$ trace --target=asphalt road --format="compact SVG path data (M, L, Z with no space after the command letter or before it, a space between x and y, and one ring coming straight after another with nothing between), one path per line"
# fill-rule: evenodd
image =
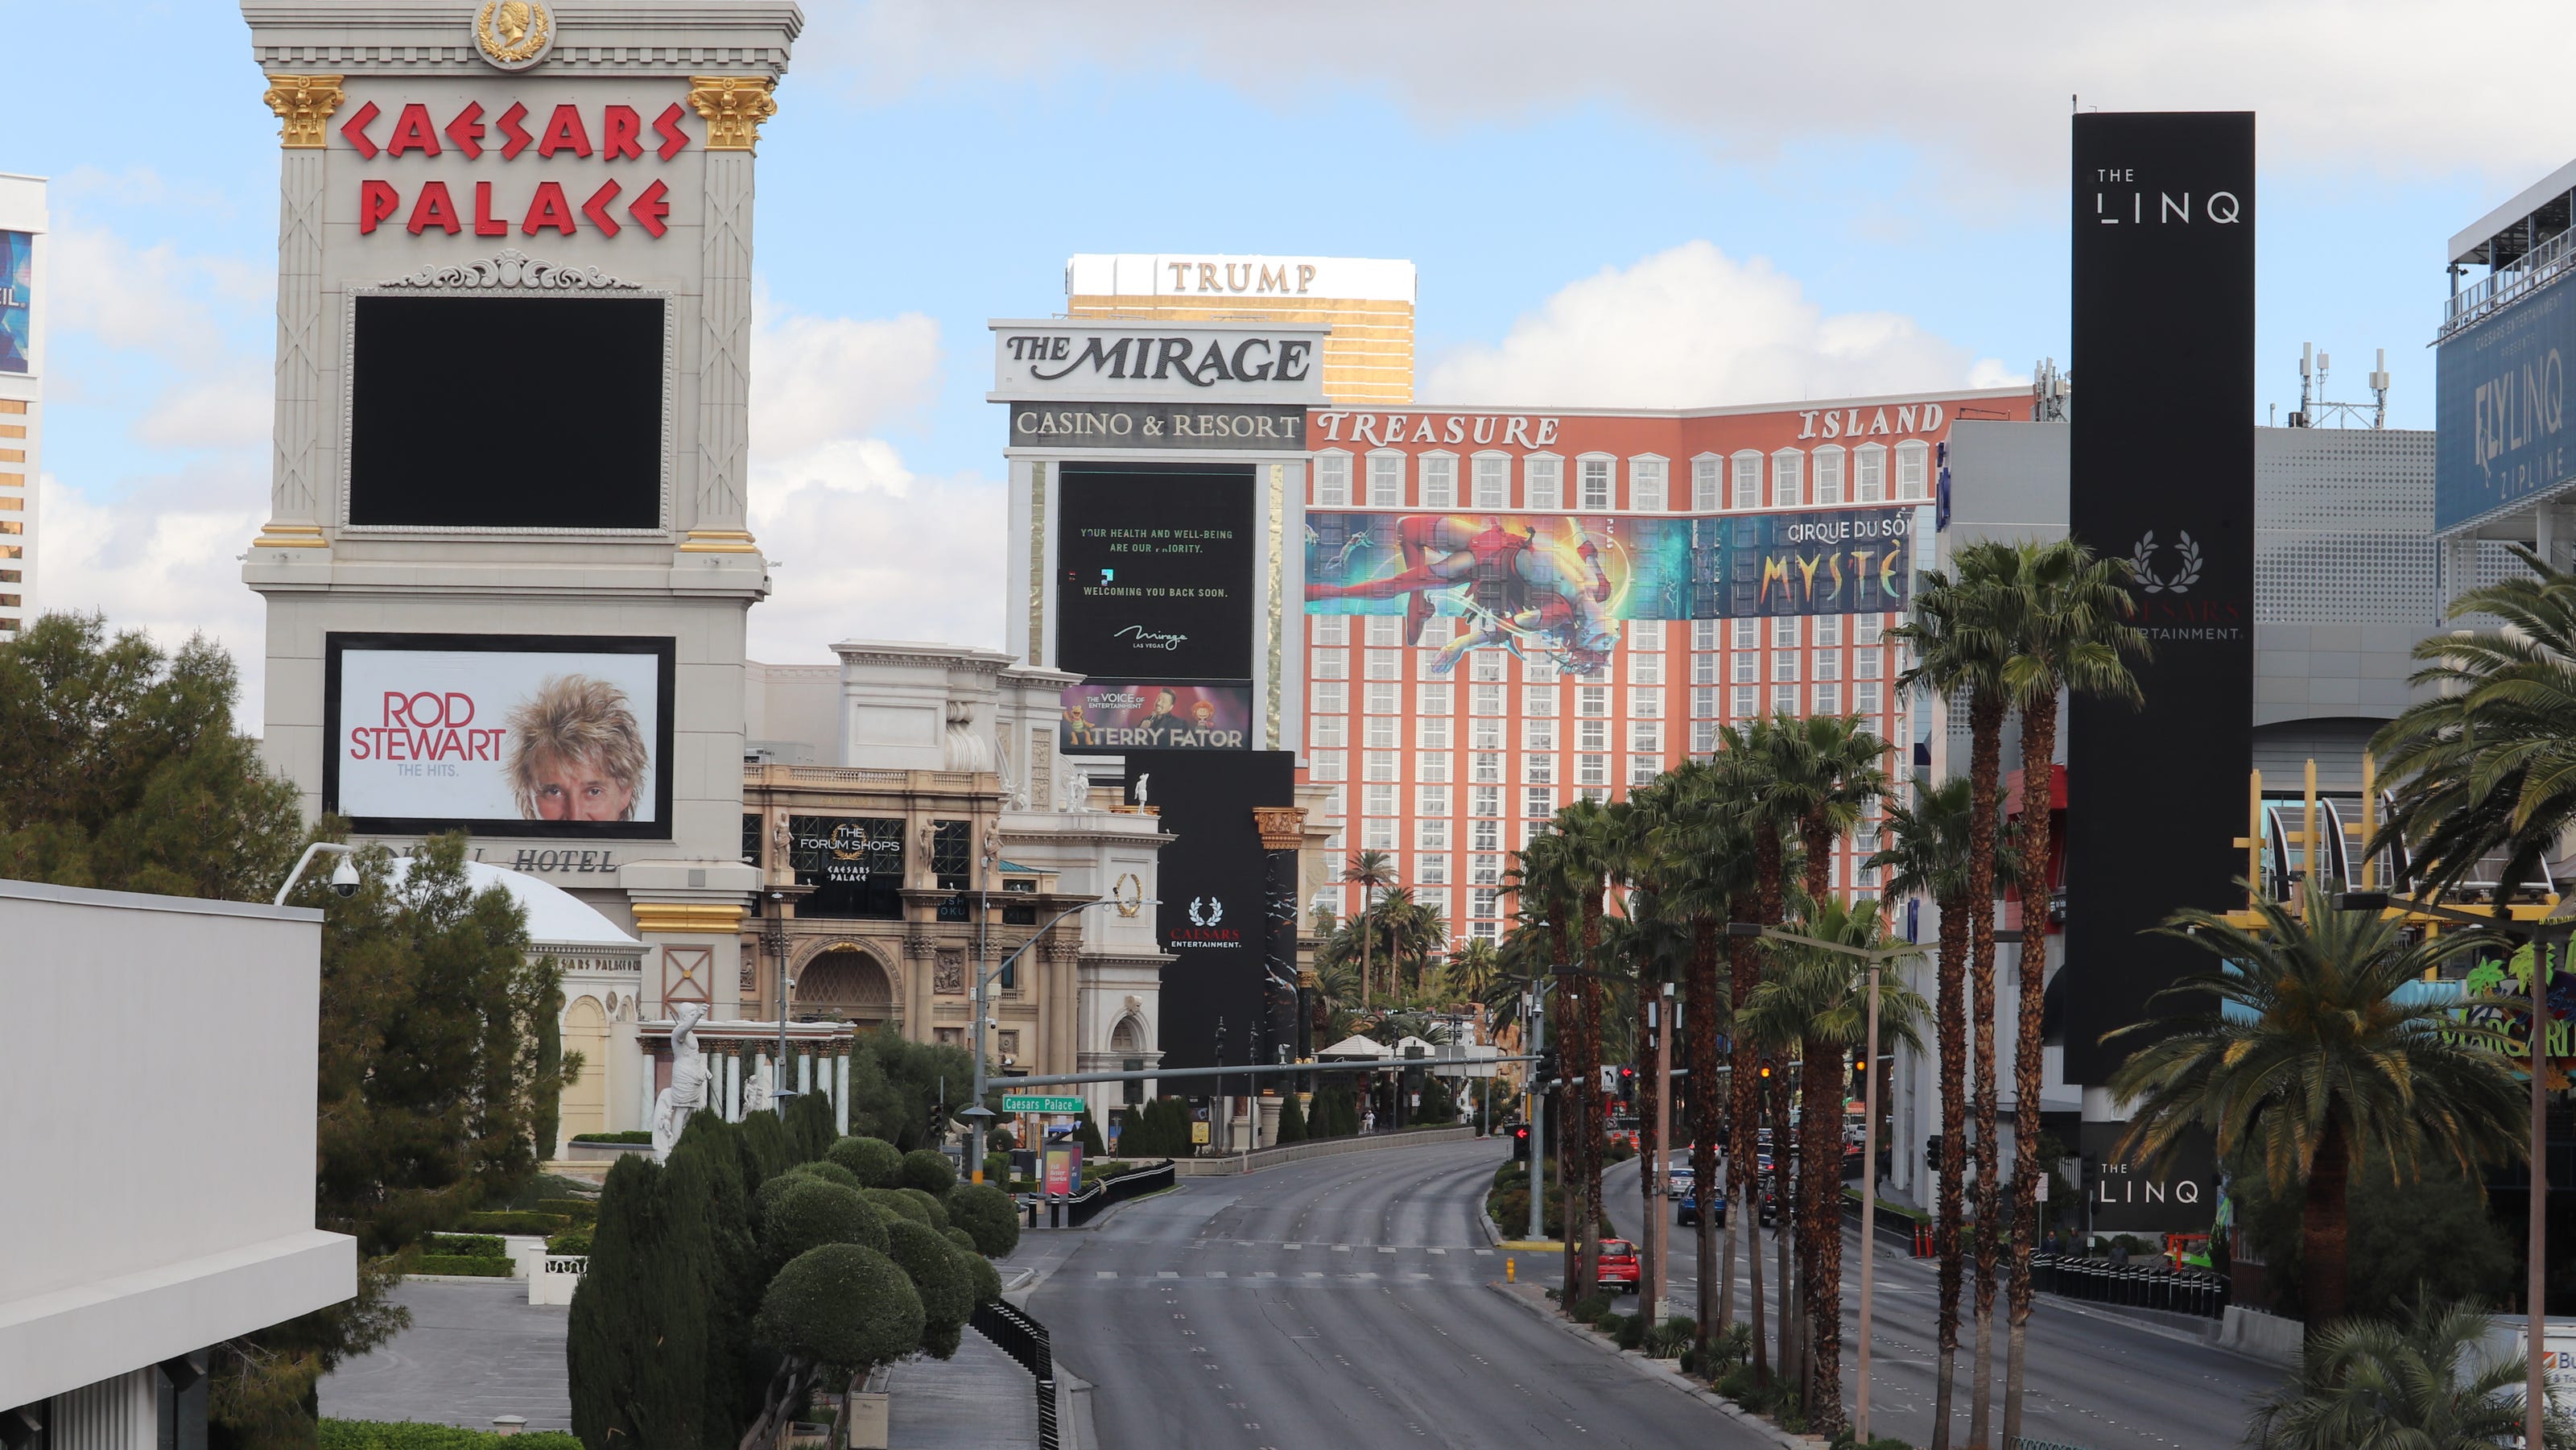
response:
M1015 1259L1046 1272L1028 1306L1050 1331L1058 1363L1091 1383L1101 1445L1119 1450L1241 1450L1416 1446L1485 1450L1582 1445L1760 1450L1767 1441L1486 1287L1503 1277L1505 1255L1489 1248L1473 1217L1503 1149L1500 1139L1334 1156L1239 1178L1184 1180L1176 1191L1123 1205L1093 1230L1029 1234Z
M2034 1302L2026 1351L2023 1437L2093 1450L2213 1450L2241 1443L2250 1403L2279 1384L2285 1371L2190 1340L2173 1331L2043 1295ZM1937 1284L1935 1260L1914 1260L1883 1240L1874 1276L1872 1432L1928 1445L1933 1421ZM1856 1404L1858 1234L1846 1230L1843 1353L1846 1409ZM1630 1162L1605 1173L1604 1193L1615 1228L1634 1239L1642 1218L1638 1162ZM1674 1313L1694 1312L1697 1272L1696 1229L1682 1228L1671 1239L1668 1300ZM1971 1321L1961 1326L1960 1366L1953 1399L1954 1441L1965 1439L1973 1379L1966 1366L1974 1329ZM2003 1295L1999 1284L1992 1341L1996 1433L2000 1431L2005 1327ZM1764 1232L1766 1301L1777 1306L1776 1259ZM1743 1315L1747 1291L1739 1248L1735 1305Z

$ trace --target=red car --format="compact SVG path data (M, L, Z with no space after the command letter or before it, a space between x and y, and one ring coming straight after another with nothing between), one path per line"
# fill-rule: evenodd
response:
M1640 1285L1641 1271L1637 1248L1632 1242L1615 1239L1605 1239L1600 1243L1596 1282L1604 1287L1620 1286L1631 1292Z

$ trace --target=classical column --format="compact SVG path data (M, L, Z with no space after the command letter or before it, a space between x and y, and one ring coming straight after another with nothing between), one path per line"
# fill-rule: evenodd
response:
M699 415L699 486L683 552L756 553L747 525L745 473L747 463L748 357L751 325L754 151L760 123L776 113L772 79L764 76L693 76L688 100L707 125Z
M1264 849L1265 931L1263 941L1264 997L1268 1030L1264 1036L1269 1043L1292 1043L1297 1061L1311 1060L1311 978L1299 973L1296 948L1299 919L1299 850L1303 841L1303 811L1302 807L1254 807L1255 824Z
M741 1122L740 1097L740 1073L741 1061L738 1053L729 1049L724 1056L724 1080L723 1113L724 1120L730 1123Z
M326 155L326 122L344 99L342 75L271 75L263 100L281 120L281 190L271 520L251 543L254 548L326 548L319 511L321 491L321 427L322 217Z
M834 1088L832 1094L835 1107L836 1136L848 1136L850 1131L848 1095L851 1057L846 1051L833 1059Z

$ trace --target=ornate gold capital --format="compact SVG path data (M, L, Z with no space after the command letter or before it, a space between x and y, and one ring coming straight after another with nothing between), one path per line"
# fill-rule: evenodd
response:
M1256 807L1252 810L1264 850L1297 850L1303 845L1303 823L1305 813L1303 807Z
M639 931L661 934L733 934L741 928L745 908L739 903L676 902L651 902L638 901L630 904Z
M707 150L755 150L759 124L777 113L777 105L772 94L774 80L756 76L693 76L688 98L692 106L708 123Z
M342 75L269 75L270 88L261 97L282 122L281 142L284 149L321 149L326 146L325 123L345 98Z

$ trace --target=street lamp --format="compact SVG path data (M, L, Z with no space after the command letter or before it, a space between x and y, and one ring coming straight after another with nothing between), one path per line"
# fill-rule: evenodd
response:
M987 1087L985 1039L989 1013L988 990L992 982L1009 969L1019 956L1043 939L1054 926L1084 910L1105 906L1117 906L1124 915L1132 915L1145 906L1160 906L1160 899L1139 897L1126 901L1114 895L1069 907L1048 920L988 972L977 972L973 990L974 1037L972 1106L960 1114L971 1122L970 1181L978 1185L984 1182L987 1122L996 1115L985 1106Z

